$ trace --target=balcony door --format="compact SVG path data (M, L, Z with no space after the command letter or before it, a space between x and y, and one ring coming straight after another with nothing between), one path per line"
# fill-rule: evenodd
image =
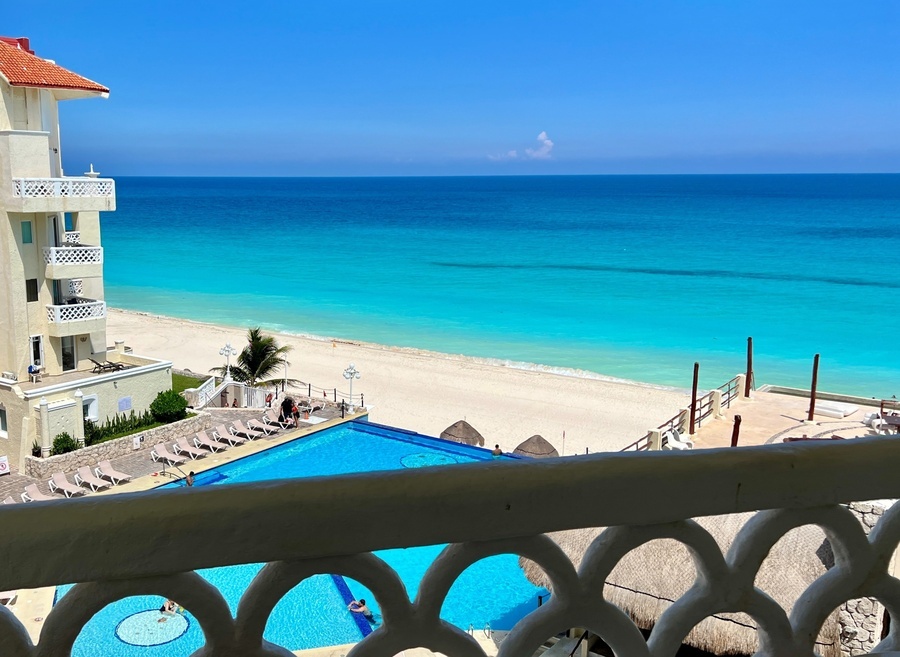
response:
M43 339L41 335L36 335L30 337L31 345L31 365L39 368L43 366L44 355L43 352Z
M76 369L77 363L75 348L75 336L67 336L61 338L62 366L63 371L72 371Z
M63 305L65 301L63 294L63 288L60 280L53 279L51 282L52 295L53 301L53 305Z
M60 219L58 215L48 215L47 238L48 247L59 247L61 243L60 236L61 225L60 224Z

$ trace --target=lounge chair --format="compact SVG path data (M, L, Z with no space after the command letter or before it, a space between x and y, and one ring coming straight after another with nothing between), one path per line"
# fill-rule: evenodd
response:
M204 447L212 452L216 452L229 448L228 444L209 437L205 431L201 431L194 435L193 443L197 448Z
M88 358L94 365L92 372L96 374L98 373L120 371L125 369L124 364L109 361L101 362Z
M242 422L238 420L232 423L232 426L228 428L233 435L239 435L252 440L259 438L265 435L263 432L252 430L244 426Z
M11 496L7 496L0 504L1 505L15 504L16 500Z
M93 470L98 477L110 480L113 484L117 485L120 483L131 481L132 476L114 469L109 460L99 461L98 466Z
M245 444L247 440L231 433L227 427L223 424L216 427L213 433L216 438L221 441L226 441L233 445Z
M189 444L186 438L181 437L175 440L177 441L173 447L176 454L186 454L193 460L206 456L209 453Z
M187 463L187 458L170 452L164 443L159 443L150 451L151 459L156 462L164 461L170 465L177 465Z
M274 410L268 410L263 416L262 421L268 424L273 426L277 426L281 428L286 428L293 427L293 423L279 420L278 415Z
M693 448L693 442L688 438L683 438L678 430L672 429L663 433L663 438L667 439L666 443L663 447L663 449L674 450L689 450Z
M269 425L261 421L255 419L251 419L247 421L247 425L250 429L263 432L267 436L275 433L278 429L273 425Z
M81 486L85 486L90 487L91 491L95 491L109 487L112 485L110 481L105 480L93 474L88 466L78 468L77 472L74 477L75 483Z
M35 484L30 484L26 486L25 491L21 495L23 502L48 501L54 501L60 499L60 498L44 494L44 493L39 490Z
M49 481L49 487L52 492L63 492L67 498L77 495L83 495L86 493L85 489L69 482L63 472L54 473Z
M14 590L12 591L4 591L0 592L0 602L3 606L10 607L14 604L17 599L18 591Z

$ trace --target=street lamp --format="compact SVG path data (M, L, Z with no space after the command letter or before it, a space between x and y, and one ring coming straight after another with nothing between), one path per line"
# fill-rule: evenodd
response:
M356 369L354 364L351 363L348 368L344 370L343 374L344 378L348 380L350 388L349 394L350 400L350 411L353 412L353 395L352 390L353 380L361 378L361 373Z
M219 354L226 357L226 366L223 381L231 381L230 366L230 357L238 353L236 349L229 344L231 343L226 343L224 347L219 350Z

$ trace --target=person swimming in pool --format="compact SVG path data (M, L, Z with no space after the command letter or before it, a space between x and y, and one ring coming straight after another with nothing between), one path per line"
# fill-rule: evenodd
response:
M375 622L374 616L369 608L368 608L364 599L350 601L347 609L354 613L359 613L370 622Z
M163 605L161 606L159 610L162 615L157 622L162 623L167 622L169 616L173 616L177 612L178 608L178 604L172 600L167 599Z

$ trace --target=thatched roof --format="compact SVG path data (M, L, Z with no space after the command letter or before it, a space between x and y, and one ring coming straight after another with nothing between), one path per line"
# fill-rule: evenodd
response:
M450 426L440 434L439 438L459 443L475 446L484 446L485 442L484 438L477 430L464 420L460 420Z
M536 434L524 441L514 450L514 454L535 458L558 457L559 454L552 444L541 436Z
M683 544L671 539L656 539L630 552L612 570L604 588L604 597L624 610L641 629L650 630L665 610L691 587L697 577L690 554ZM812 524L791 530L775 544L757 574L755 585L776 600L788 614L799 595L817 578L834 564L833 553L822 529ZM753 655L757 650L756 622L745 613L715 615L700 622L685 639L686 644L717 655ZM715 539L724 553L729 549L738 531L752 515L748 513L696 519ZM550 534L578 568L589 545L603 529L582 529ZM836 610L824 624L816 646L817 652L824 657L840 657L840 629ZM539 586L550 588L550 582L543 570L532 561L520 557L520 564L529 580Z

